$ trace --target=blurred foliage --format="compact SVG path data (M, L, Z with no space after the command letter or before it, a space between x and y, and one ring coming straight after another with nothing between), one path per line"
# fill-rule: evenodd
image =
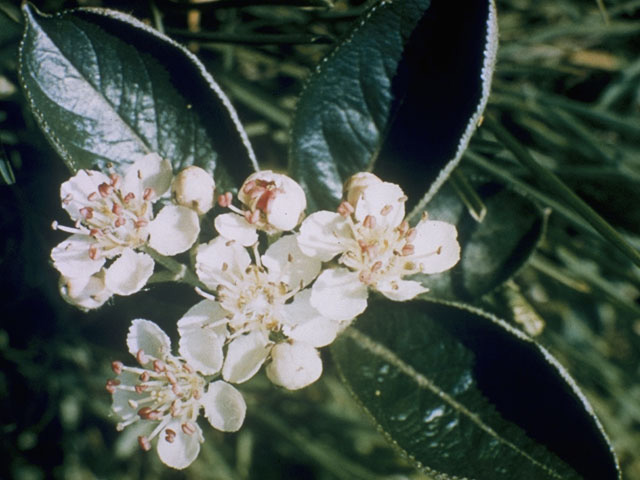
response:
M0 330L0 442L5 460L0 466L0 478L32 479L145 478L280 478L284 479L423 478L383 440L343 387L327 354L324 380L301 392L289 393L272 388L260 375L246 386L250 415L239 433L225 436L211 430L199 459L187 472L172 472L161 465L155 454L140 454L133 435L118 434L109 412L110 397L104 389L110 361L129 357L123 341L131 318L150 317L171 334L182 311L171 299L195 294L187 289L154 287L144 294L149 299L119 301L91 314L81 314L58 298L56 272L49 265L49 251L62 237L49 228L51 220L67 218L59 206L58 187L69 173L43 138L26 108L17 77L17 49L21 34L19 2L0 2L0 300L4 308ZM640 247L637 203L640 189L640 2L631 0L498 0L501 41L497 71L487 113L500 119L538 161L568 183L636 247ZM545 238L530 263L508 284L482 299L488 308L533 333L546 326L538 337L569 369L593 405L610 436L627 478L640 480L640 271L506 152L487 127L479 129L459 170L469 178L502 182L550 211ZM123 10L159 28L196 51L236 105L263 167L285 168L289 120L307 74L366 7L365 2L341 0L223 0L193 4L178 0L102 1L41 0L33 3L46 13L87 4Z

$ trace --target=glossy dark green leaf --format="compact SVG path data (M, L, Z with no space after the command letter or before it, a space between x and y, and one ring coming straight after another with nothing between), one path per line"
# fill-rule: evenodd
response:
M72 171L82 168L103 167L109 162L117 166L130 164L145 153L156 152L171 161L175 170L193 164L215 172L217 181L239 184L256 166L255 158L245 134L229 101L195 56L173 41L131 17L120 13L101 9L80 9L49 16L40 14L26 3L23 8L26 24L21 50L20 74L31 108L44 132Z
M434 193L458 162L486 104L494 61L497 35L493 0L473 0L460 4L446 0L407 0L403 1L381 1L367 13L354 29L320 65L310 78L298 104L292 127L290 170L305 187L312 203L321 208L336 208L343 182L355 172L372 170L388 181L400 184L411 199L418 200L427 189Z
M400 304L383 299L370 303L365 313L334 344L332 351L342 375L352 391L391 441L404 451L419 465L438 478L465 478L481 480L514 480L574 479L613 480L619 477L619 470L608 440L588 403L568 374L549 353L526 336L495 317L460 305L445 305L417 301Z
M455 267L441 274L429 275L420 275L418 279L430 289L429 296L445 299L471 301L494 289L507 280L524 264L536 247L544 231L544 218L540 211L529 200L514 192L492 183L481 185L475 189L486 207L486 214L480 222L473 218L451 185L447 182L427 205L426 210L431 219L445 221L456 225L458 232L458 239L461 246L461 259Z

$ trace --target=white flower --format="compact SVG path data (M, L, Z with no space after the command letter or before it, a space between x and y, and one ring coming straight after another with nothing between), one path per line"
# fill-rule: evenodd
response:
M157 451L161 461L172 468L183 469L190 465L198 455L203 438L202 431L196 422L202 407L210 424L216 429L227 432L237 431L245 420L246 404L241 394L234 387L223 381L208 382L202 374L219 371L220 361L216 358L203 354L190 341L180 342L180 357L172 356L169 338L154 322L140 319L133 321L127 337L129 352L137 358L140 367L125 366L120 362L113 362L112 367L118 378L107 381L107 390L113 394L112 410L120 417L119 430L140 421L147 433L138 437L139 444L145 450L151 450L153 440L157 437ZM201 363L193 365L187 359L196 356Z
M164 255L174 255L187 250L195 241L199 232L199 223L197 215L193 210L181 206L167 205L153 218L152 203L168 190L172 177L171 165L156 154L149 154L132 164L123 177L114 173L108 176L98 171L82 170L61 186L62 205L75 223L73 228L61 226L55 222L53 227L73 234L55 247L51 253L55 268L67 279L87 279L103 269L106 262L119 258L106 268L105 285L112 292L122 295L128 295L141 289L153 272L153 260L145 253L134 253L146 244Z
M177 174L173 182L172 189L173 196L177 204L191 208L201 215L205 214L213 207L214 201L214 194L215 184L212 176L200 167L194 166L189 166Z
M222 370L222 377L229 382L239 383L250 379L271 356L272 362L269 366L268 375L275 383L290 389L302 388L316 380L322 370L320 357L315 349L332 343L341 325L320 314L310 303L311 292L303 289L319 274L321 261L302 255L294 235L288 235L274 242L256 264L252 262L247 250L236 242L219 237L199 247L196 259L196 270L201 281L216 294L215 300L204 300L201 311L209 310L209 314L198 321L201 330L220 328L224 326L226 330L215 348L222 343L228 345ZM182 333L186 322L179 322L179 328ZM294 353L286 354L285 343ZM291 364L282 359L288 358Z
M274 173L268 170L264 170L250 175L242 186L238 194L239 199L248 210L241 210L231 204L231 194L227 193L219 197L219 204L224 207L228 207L236 213L220 214L215 220L215 226L219 234L229 239L234 239L246 247L257 243L257 230L261 230L271 234L294 229L299 223L306 207L306 197L300 185L286 175Z
M399 186L391 183L379 181L367 176L354 184L358 194L353 200L355 207L349 202L343 202L338 213L319 211L306 218L302 224L298 238L299 247L306 254L327 262L339 254L338 262L345 267L325 270L317 279L312 289L311 304L323 314L336 320L347 320L363 312L367 304L368 288L375 289L391 300L401 301L408 300L429 290L419 282L402 278L420 273L427 274L439 273L451 268L459 261L460 251L455 226L442 221L431 221L423 217L413 229L404 219L406 197Z

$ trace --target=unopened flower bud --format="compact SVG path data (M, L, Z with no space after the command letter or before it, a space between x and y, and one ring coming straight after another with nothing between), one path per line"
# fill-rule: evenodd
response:
M291 230L295 228L301 219L306 206L306 198L303 190L297 182L285 175L266 170L255 173L248 177L238 194L238 198L249 210L254 224L260 229L272 233ZM255 216L256 212L259 216Z
M366 189L372 185L382 182L382 180L372 173L366 172L359 172L350 177L346 182L344 186L344 197L348 203L355 207L365 189Z
M207 213L214 206L214 195L215 183L212 176L200 167L194 166L189 166L178 173L173 181L172 190L173 196L177 204L193 209L200 215Z

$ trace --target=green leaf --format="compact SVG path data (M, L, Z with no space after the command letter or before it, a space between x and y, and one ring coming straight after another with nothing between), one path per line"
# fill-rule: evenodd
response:
M426 209L430 219L445 221L456 225L458 232L458 240L461 246L461 259L455 267L443 273L432 275L419 275L417 279L430 289L428 296L445 299L471 301L491 291L514 275L534 251L543 233L545 222L541 213L530 201L515 192L505 189L494 183L488 183L475 187L486 208L486 214L480 223L474 219L448 181L427 205Z
M240 184L257 166L255 157L236 114L227 98L196 57L183 47L128 15L103 9L80 9L49 16L42 15L26 3L23 8L26 24L21 50L20 75L30 106L45 134L73 172L81 168L103 168L110 163L119 166L128 165L145 153L156 152L170 160L175 170L194 164L215 172L217 182Z
M473 0L465 3L463 7L447 0L406 0L402 1L381 1L368 12L348 36L324 60L310 78L298 103L292 127L289 161L290 170L306 189L311 203L320 208L335 209L341 196L343 182L357 171L375 171L385 180L400 184L416 202L428 188L428 197L434 193L458 162L479 120L487 100L495 56L497 33L493 0Z
M591 408L569 375L545 349L504 322L483 312L458 304L447 305L416 301L399 305L386 300L378 300L371 303L364 315L333 344L332 352L342 375L355 395L391 441L431 475L443 474L443 478L466 478L494 480L588 479L607 480L619 478L619 469L609 442Z

